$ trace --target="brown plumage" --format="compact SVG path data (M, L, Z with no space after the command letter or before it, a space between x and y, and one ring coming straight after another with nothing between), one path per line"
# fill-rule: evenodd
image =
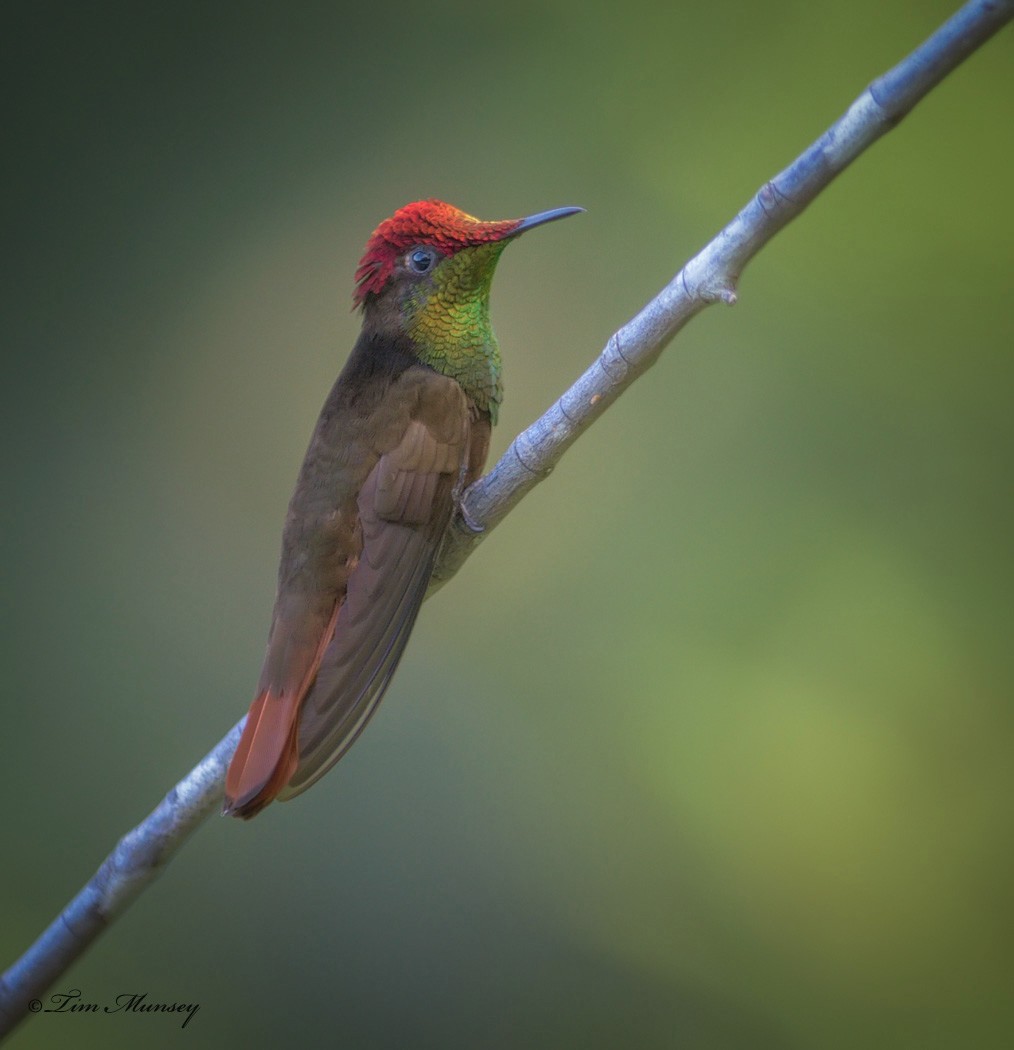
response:
M300 793L322 776L349 748L375 710L403 652L429 582L433 564L463 489L480 475L488 452L491 424L490 375L499 391L497 346L480 309L477 329L455 329L456 349L485 367L484 382L474 389L458 364L443 375L444 358L424 334L433 327L434 303L448 301L447 284L469 296L485 296L498 253L488 250L491 242L575 209L497 225L481 223L455 210L454 243L434 243L432 214L415 204L422 221L416 233L400 211L397 244L381 224L371 241L384 247L385 284L356 292L365 314L362 334L323 408L301 468L284 527L277 594L265 661L241 740L227 773L225 813L250 818L275 798L286 799ZM460 280L470 265L469 222L476 229L475 281ZM370 264L369 251L359 269Z

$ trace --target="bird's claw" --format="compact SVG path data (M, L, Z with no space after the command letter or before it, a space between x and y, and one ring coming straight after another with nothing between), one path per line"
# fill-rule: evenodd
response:
M486 527L474 520L463 503L459 505L459 512L462 520L468 529L475 534L481 534L486 531Z

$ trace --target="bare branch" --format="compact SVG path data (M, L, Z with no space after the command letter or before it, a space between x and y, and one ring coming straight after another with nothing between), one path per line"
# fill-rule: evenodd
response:
M465 493L462 513L456 520L434 572L434 590L451 577L480 542L537 483L546 477L580 433L604 412L629 385L655 362L664 348L691 318L714 302L735 303L737 281L748 262L874 141L894 127L933 87L1014 16L1012 0L974 0L963 7L916 50L869 86L834 124L788 167L765 184L739 214L700 252L638 314L611 337L597 360L543 416L518 435L496 466Z
M160 872L189 836L222 803L226 768L239 740L243 721L239 722L193 770L172 789L145 820L122 837L96 873L24 955L0 979L0 1038L7 1034L27 1012L39 1012L41 996Z
M1014 15L1014 0L971 0L920 47L860 95L841 118L787 168L763 186L745 208L632 319L611 337L599 357L541 418L517 436L496 466L465 493L463 506L434 573L433 590L452 576L476 546L552 468L585 427L599 417L638 376L651 366L674 336L693 316L714 302L735 303L737 281L745 266L773 236L801 212L842 171L874 141L898 123L920 99ZM0 977L0 1037L8 1033L27 1012L41 1009L40 996L153 879L189 836L222 801L225 771L243 728L241 721L165 798L145 820L123 837L82 891L67 906L31 948Z

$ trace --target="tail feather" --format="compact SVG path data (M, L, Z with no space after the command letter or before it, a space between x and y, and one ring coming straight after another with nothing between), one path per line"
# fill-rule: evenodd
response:
M224 814L248 818L255 815L274 798L291 777L298 763L298 698L294 695L278 695L269 690L260 694L252 703L240 741L227 773L226 782Z
M250 819L276 798L295 773L299 762L299 718L301 706L316 677L323 653L333 638L340 605L336 603L328 621L305 667L299 668L302 675L293 688L276 690L270 687L262 690L252 703L239 743L227 771L223 814Z

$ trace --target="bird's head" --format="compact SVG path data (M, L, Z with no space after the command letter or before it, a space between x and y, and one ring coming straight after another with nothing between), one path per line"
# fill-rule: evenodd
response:
M422 323L426 327L465 324L471 315L488 311L489 288L498 258L508 242L528 229L584 210L577 207L560 208L516 220L482 221L440 200L424 200L405 205L378 226L369 239L355 276L354 303L368 315L384 312L395 316L411 329Z

